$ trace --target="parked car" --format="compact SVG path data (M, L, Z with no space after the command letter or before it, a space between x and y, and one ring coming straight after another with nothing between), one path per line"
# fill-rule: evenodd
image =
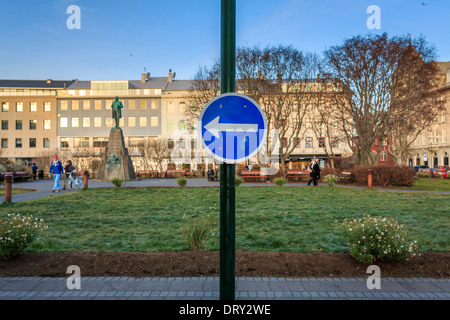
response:
M418 172L416 173L425 174L429 174L434 176L432 177L436 177L438 173L438 171L436 169L432 168L424 168L422 169Z
M426 165L416 165L412 167L414 168L416 172L421 172L423 168L424 169L428 169L429 167Z
M439 172L443 172L443 173L448 171L449 170L449 166L445 165L443 166L434 166L434 170L435 169Z

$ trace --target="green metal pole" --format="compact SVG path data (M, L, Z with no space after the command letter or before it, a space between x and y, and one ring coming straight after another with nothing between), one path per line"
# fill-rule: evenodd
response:
M220 164L220 300L235 300L235 164ZM236 0L221 0L221 93L235 92L236 62L235 64L236 41Z

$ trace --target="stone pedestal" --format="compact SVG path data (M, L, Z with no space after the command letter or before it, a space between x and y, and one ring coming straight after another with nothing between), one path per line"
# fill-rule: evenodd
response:
M102 159L97 176L97 180L110 181L115 178L119 178L123 181L134 180L135 176L134 168L127 149L125 145L123 134L121 128L115 127L111 129L108 144Z

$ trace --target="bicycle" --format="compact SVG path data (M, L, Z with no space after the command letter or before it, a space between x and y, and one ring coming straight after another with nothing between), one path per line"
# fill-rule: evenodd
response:
M75 172L76 172L75 170L71 172L70 173L67 180L67 189L69 190L73 188L74 186L78 188L81 188L83 184L83 179L81 176L77 176Z

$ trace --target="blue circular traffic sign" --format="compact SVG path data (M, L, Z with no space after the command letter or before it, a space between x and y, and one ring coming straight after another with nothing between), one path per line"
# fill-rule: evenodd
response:
M218 96L209 101L200 114L198 122L198 133L204 147L209 154L215 159L225 163L238 163L243 162L256 155L263 145L267 136L267 121L263 111L259 105L252 99L244 95L236 93L226 93Z

